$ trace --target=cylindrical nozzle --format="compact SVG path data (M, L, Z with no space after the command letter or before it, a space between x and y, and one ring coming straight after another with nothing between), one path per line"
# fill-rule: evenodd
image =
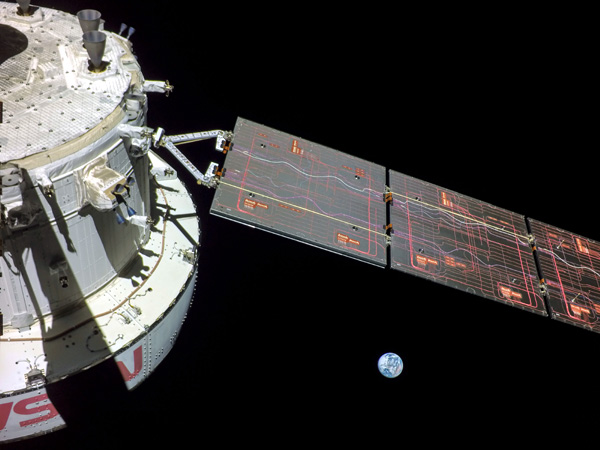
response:
M91 31L98 31L100 24L101 13L99 11L90 9L82 10L77 13L77 15L81 28L84 33Z
M106 42L106 34L102 32L98 31L88 31L83 34L84 45L87 51L91 61L94 68L100 67L104 53Z
M30 0L17 0L17 2L23 15L29 15L29 12Z

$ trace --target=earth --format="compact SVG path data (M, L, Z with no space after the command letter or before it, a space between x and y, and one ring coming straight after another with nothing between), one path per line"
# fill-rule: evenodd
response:
M402 372L403 368L403 361L397 354L393 353L386 353L379 358L378 363L378 368L381 374L388 378L395 378Z

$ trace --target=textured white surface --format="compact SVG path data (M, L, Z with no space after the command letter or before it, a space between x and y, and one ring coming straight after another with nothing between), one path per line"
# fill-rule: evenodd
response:
M130 64L137 65L133 56L128 49L125 40L111 33L107 33L107 43L103 60L111 63L105 72L96 74L88 71L88 56L83 46L81 29L76 17L70 14L42 7L29 19L17 16L15 3L0 2L0 23L17 29L27 37L28 45L23 52L10 58L0 65L0 100L4 105L4 120L0 127L0 162L17 160L50 149L77 138L98 125L120 104L130 84L132 76L126 66Z

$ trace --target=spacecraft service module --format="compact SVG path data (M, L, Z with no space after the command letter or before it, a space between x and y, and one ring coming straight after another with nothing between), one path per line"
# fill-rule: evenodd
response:
M193 202L174 170L150 150L162 137L146 126L147 92L169 92L169 83L145 81L126 37L102 31L99 12L84 9L77 16L42 7L4 2L0 3L0 33L3 49L1 88L3 111L0 136L1 223L0 306L2 313L2 331L0 339L0 441L24 438L60 428L65 424L47 396L45 385L59 381L109 358L114 358L130 390L147 377L169 352L187 311L195 288L197 248L200 230Z
M199 271L201 226L188 179L213 197L208 211L216 220L231 221L297 241L378 269L387 268L397 277L408 274L586 330L600 332L600 244L582 236L366 160L247 118L238 117L233 128L172 134L166 129L148 126L148 112L153 96L169 96L175 88L167 81L146 80L130 41L135 29L124 25L116 32L107 30L100 11L84 9L74 14L22 1L0 4L0 443L40 436L68 426L48 391L105 361L113 360L127 389L132 390L151 375L174 346L202 275ZM179 149L182 144L210 140L217 161L200 168ZM396 364L398 381L410 374L409 358L403 358L408 367ZM252 288L267 291L266 277L252 280ZM419 319L425 323L436 310L423 308ZM344 274L335 274L332 283L351 284Z

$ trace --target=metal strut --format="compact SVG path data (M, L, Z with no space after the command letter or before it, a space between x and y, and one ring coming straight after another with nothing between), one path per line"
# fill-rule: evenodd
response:
M233 133L220 130L212 130L210 131L197 132L177 135L167 136L166 138L173 143L180 144L195 142L215 138L216 140L216 150L225 153L229 150L229 145L233 136Z
M168 136L164 136L164 129L158 127L153 136L154 144L165 148L194 176L198 184L215 188L222 173L218 169L218 164L212 161L204 174L179 150L175 144L181 144L195 142L215 138L216 142L215 147L217 151L224 153L228 152L233 133L220 130L215 130Z

